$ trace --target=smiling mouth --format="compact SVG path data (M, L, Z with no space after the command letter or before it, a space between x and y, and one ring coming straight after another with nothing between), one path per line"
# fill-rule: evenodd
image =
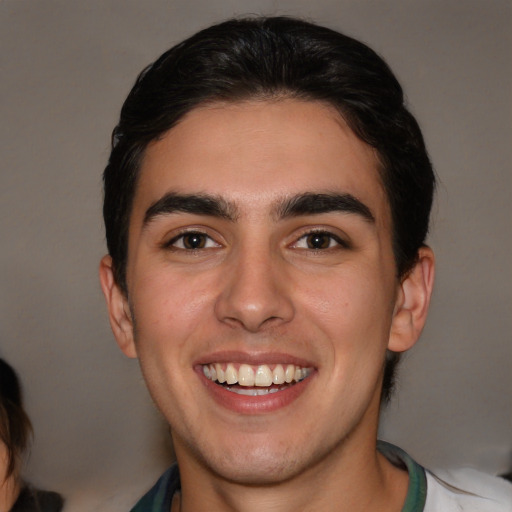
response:
M312 372L312 368L302 367L292 364L260 365L255 366L247 364L223 363L216 363L202 366L204 376L208 379L223 387L228 391L242 395L251 396L260 396L285 390L310 376Z

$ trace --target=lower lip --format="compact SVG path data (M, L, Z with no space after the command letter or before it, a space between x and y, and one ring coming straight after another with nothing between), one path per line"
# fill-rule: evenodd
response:
M199 367L196 371L210 394L213 396L214 400L222 406L235 412L243 414L262 414L272 412L288 406L302 395L314 377L314 372L302 381L288 387L283 390L258 396L252 396L242 395L232 391L227 390L224 386L218 384L206 378L202 371L202 367Z

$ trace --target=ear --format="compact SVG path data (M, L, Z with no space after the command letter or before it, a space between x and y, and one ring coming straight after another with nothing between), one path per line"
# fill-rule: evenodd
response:
M402 352L411 348L419 338L425 323L429 307L431 295L433 290L435 261L433 251L428 247L424 246L419 249L417 262L413 268L400 283L394 310L388 349L395 352Z
M114 335L119 346L125 355L135 359L137 355L133 332L133 322L127 297L116 282L114 276L112 259L108 254L101 259L99 270L99 275L101 287L106 301L109 314L110 324Z

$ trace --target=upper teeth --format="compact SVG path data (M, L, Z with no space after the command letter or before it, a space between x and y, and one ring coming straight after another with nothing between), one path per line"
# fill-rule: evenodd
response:
M281 384L301 381L311 373L311 368L304 368L291 364L286 365L278 364L272 369L269 365L262 365L254 366L247 364L241 364L237 367L234 363L221 364L216 362L215 364L203 365L203 372L206 377L211 380L230 385L238 384L241 386L248 386L267 387L273 384L279 385Z

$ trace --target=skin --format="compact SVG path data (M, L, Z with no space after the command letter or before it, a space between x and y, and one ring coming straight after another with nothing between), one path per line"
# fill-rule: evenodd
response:
M0 441L0 511L7 511L11 509L15 502L19 494L20 489L19 480L17 476L17 473L7 476L8 458L8 450L6 445Z
M100 264L100 277L117 343L128 357L138 357L148 388L170 425L182 479L181 511L199 510L207 501L209 510L338 510L401 510L409 478L375 451L383 366L386 349L405 351L414 344L423 328L433 283L433 255L427 247L420 250L418 262L406 279L397 279L391 241L391 217L373 149L358 139L338 114L324 104L287 99L273 102L254 101L209 105L193 110L165 136L147 147L130 219L126 298L114 280L111 260L107 255ZM200 372L201 363L232 360L259 363L293 360L313 369L311 375L281 400L251 399L225 402ZM371 215L339 209L284 215L282 205L307 193L356 199ZM223 198L223 216L194 212L150 210L167 194ZM193 251L185 247L192 240L200 240L204 247Z

